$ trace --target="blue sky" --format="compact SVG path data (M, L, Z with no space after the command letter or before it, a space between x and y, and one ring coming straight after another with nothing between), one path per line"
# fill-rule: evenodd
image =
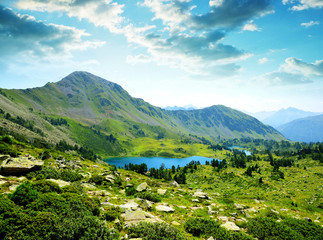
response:
M281 108L294 107L310 111L323 112L323 0L204 0L81 0L1 0L0 5L0 88L29 88L42 86L49 82L55 82L74 71L87 71L119 84L133 96L142 98L152 104L161 107L192 104L197 107L203 107L221 104L237 109L251 112L277 110Z

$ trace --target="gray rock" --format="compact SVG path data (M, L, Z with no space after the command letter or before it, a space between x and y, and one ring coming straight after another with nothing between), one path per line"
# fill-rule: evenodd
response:
M124 214L121 215L122 218L123 216L125 223L125 227L129 226L133 224L136 224L140 222L149 222L151 223L162 222L162 220L155 216L151 214L144 211L138 209L137 211L126 210Z
M60 188L61 187L67 186L71 184L70 182L62 181L64 180L54 179L48 179L48 180L58 184Z
M173 181L170 185L174 187L180 187L180 185L175 181Z
M305 217L303 219L309 222L312 222L311 218Z
M10 174L14 175L19 174L23 174L40 169L43 166L44 162L40 160L36 160L32 158L26 157L20 157L16 158L8 158L4 160L3 161L1 165L1 171L5 174Z
M115 180L115 176L111 175L106 175L105 178L105 180L113 184L114 184Z
M196 197L204 199L208 199L208 194L203 192L200 190L199 190L195 192L193 196L194 197Z
M244 208L244 206L240 204L235 203L234 206L237 210L243 210Z
M136 191L140 192L145 191L147 190L148 186L149 185L145 182L143 183L141 183L141 184L137 186Z
M174 212L175 210L171 207L163 205L159 205L157 206L156 207L157 212L158 211L167 212Z
M227 229L228 230L234 231L238 231L241 229L233 222L229 222L229 221L225 223L220 226L223 227Z
M159 189L158 188L157 193L161 195L165 195L167 191L167 189Z
M129 210L135 210L139 209L139 204L137 204L137 203L133 201L128 201L130 202L125 203L127 204L119 205L120 209L121 208Z

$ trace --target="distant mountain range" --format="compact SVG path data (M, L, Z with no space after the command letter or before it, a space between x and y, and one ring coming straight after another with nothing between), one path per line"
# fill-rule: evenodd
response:
M265 124L267 124L276 128L294 120L308 117L312 116L316 116L321 114L323 113L305 111L298 109L290 107L290 108L278 110L278 111L261 112L255 113L248 113L252 116L263 122Z
M273 128L265 125L255 118L236 110L220 105L210 107L202 109L184 111L180 110L171 111L162 109L154 106L141 99L131 97L121 86L86 72L74 72L57 83L48 83L43 87L21 90L0 89L0 107L4 113L10 113L13 119L20 116L28 122L32 123L40 129L47 141L56 142L61 139L86 146L101 154L117 155L121 151L122 147L131 145L131 139L143 137L156 138L169 138L178 139L193 136L206 137L210 139L225 139L245 137L280 140L285 138ZM5 121L0 121L0 127L6 128L10 125L15 130L15 125ZM61 117L67 121L68 125L56 124ZM28 136L34 136L35 132L28 131ZM17 126L16 131L21 132L21 127ZM115 141L110 135L116 137Z
M277 129L287 138L290 140L294 141L313 142L323 142L323 114L321 115L298 119L278 127Z
M169 106L164 108L166 110L174 111L177 110L193 110L197 109L196 107L190 104L191 105L186 105L182 107L174 106L173 107Z

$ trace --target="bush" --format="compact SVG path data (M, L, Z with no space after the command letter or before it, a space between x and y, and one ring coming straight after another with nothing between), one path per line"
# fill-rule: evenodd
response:
M84 187L83 189L82 185L76 183L72 183L72 184L62 187L62 192L67 193L71 193L82 194L84 191Z
M121 209L119 207L115 207L111 206L113 207L109 207L104 214L104 219L108 221L113 221L118 218L120 219L121 215Z
M150 192L140 192L136 194L136 197L148 200L154 202L161 202L161 196L158 194L157 194Z
M13 141L11 137L7 135L3 136L1 140L6 143L10 145L14 144L13 143Z
M63 181L68 181L73 182L78 181L82 179L82 175L70 170L62 170L60 174L60 179L65 180Z
M9 198L18 205L23 206L25 206L30 203L37 199L39 195L39 193L34 189L33 188L31 183L27 181L18 186L17 189L13 192L14 193L9 195Z
M133 187L127 187L125 190L126 196L131 196L136 194L137 193L136 189L132 186Z
M198 236L206 234L210 234L212 231L212 230L220 227L220 223L216 222L213 220L202 218L190 218L187 222L186 220L184 227L186 232L198 237Z
M27 174L27 177L30 178L35 177L33 176L41 175L46 179L59 179L60 177L60 173L55 169L51 167L45 167L40 170L33 173Z
M284 219L281 223L289 227L293 230L296 231L304 236L306 239L311 240L318 240L323 239L323 228L320 226L312 222L309 222L305 220L296 219L292 218L286 218L288 219Z
M305 238L299 233L293 230L289 227L279 222L277 222L271 218L256 217L248 222L248 233L261 240L262 239L282 239L280 240L289 239L294 239L301 240Z
M101 185L105 179L104 178L102 175L96 175L98 174L94 175L90 178L90 179L89 181L96 184L97 185Z
M58 184L47 180L40 180L33 183L32 184L32 188L39 192L44 193L54 192L61 193L61 189Z
M131 225L128 229L129 234L129 238L141 238L144 240L159 240L174 239L179 240L183 239L187 239L182 232L181 232L177 229L165 223L149 223L141 222L137 225Z

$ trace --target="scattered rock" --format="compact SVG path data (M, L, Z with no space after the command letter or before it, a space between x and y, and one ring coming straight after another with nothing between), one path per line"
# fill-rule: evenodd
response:
M173 181L173 183L172 181L170 185L174 187L180 187L180 185L175 181Z
M0 170L5 174L10 174L14 175L19 174L26 174L26 173L40 169L43 165L44 163L43 161L28 157L20 157L16 158L8 158L2 162Z
M214 239L211 235L211 237L206 240L214 240Z
M167 212L174 212L175 210L171 207L163 205L159 205L157 206L156 207L157 212L158 211Z
M9 187L9 191L14 192L19 185L20 184L16 185L18 184L14 185L12 185Z
M72 183L69 182L57 179L48 179L48 180L56 183L60 186L58 187L62 187L70 185Z
M93 185L88 183L82 183L81 185L85 188L92 190L95 190L97 188Z
M3 161L11 157L8 155L0 155L0 161Z
M303 219L309 222L312 222L311 218L305 217Z
M114 176L110 174L111 175L106 175L105 178L105 180L111 183L112 184L114 184L115 180L115 176Z
M159 189L158 188L157 193L161 195L165 195L167 191L167 189Z
M199 200L197 199L192 199L192 202L199 202Z
M125 203L127 204L119 205L120 208L131 210L135 210L134 211L138 209L139 209L139 204L137 204L137 203L133 201L128 201L130 202Z
M235 203L234 206L237 210L243 210L244 208L244 206L240 204Z
M181 224L175 221L172 221L171 224L175 226L180 226Z
M193 197L196 197L204 199L208 199L208 194L203 192L201 192L203 191L199 189L194 193Z
M229 221L225 223L220 226L223 227L227 229L227 230L238 231L241 229L233 222L229 222Z
M126 210L124 214L120 215L124 218L125 222L125 227L129 226L133 224L136 224L143 221L146 222L156 223L157 222L162 222L162 220L155 216L151 214L144 211L138 209L137 211Z
M149 201L145 199L142 199L140 202L140 204L143 208L148 210L152 208L153 206L153 202Z
M226 222L230 221L229 220L228 217L224 216L219 216L217 217L219 221Z
M143 183L141 183L141 184L137 186L136 191L141 192L147 190L148 186L149 185L145 182Z

